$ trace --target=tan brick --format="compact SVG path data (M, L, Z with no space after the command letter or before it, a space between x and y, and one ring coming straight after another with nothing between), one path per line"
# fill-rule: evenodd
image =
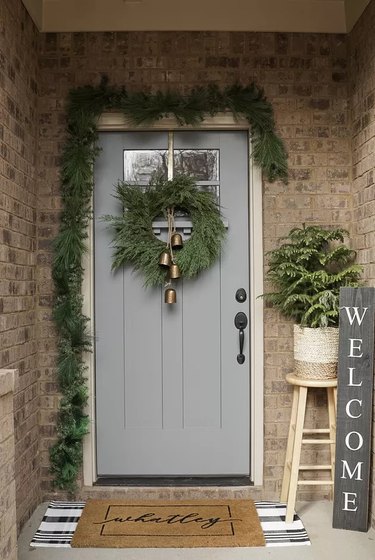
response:
M1 374L0 375L0 397L7 394L14 391L14 371L10 370L2 370Z
M0 442L2 442L9 438L13 435L14 429L14 425L13 416L12 414L8 414L1 417L0 418Z
M0 467L4 466L5 465L9 462L14 459L14 437L13 435L2 441L0 441Z
M13 480L9 485L2 489L0 489L0 517L2 517L8 509L10 509L15 503L15 483Z
M13 393L8 393L1 397L1 417L9 414L13 414Z
M36 301L35 297L36 237L36 164L37 142L37 106L38 54L37 50L38 32L21 3L17 0L11 3L6 2L2 10L2 22L7 32L3 38L2 48L6 49L9 67L15 80L0 87L0 93L5 102L2 106L2 140L6 158L6 165L0 167L0 232L1 246L0 294L2 307L0 317L0 362L3 367L13 366L19 370L14 397L17 413L23 410L25 420L29 410L23 394L19 395L32 380L36 387L36 359L31 357L36 353ZM1 471L0 482L12 487L10 479L13 468L10 462ZM14 537L0 556L6 558L16 558ZM6 410L5 414L12 415L12 394L1 401L0 409ZM1 428L8 435L12 428L9 418L2 421ZM10 448L13 438L8 436L6 453L10 457ZM21 513L24 507L20 501L17 507ZM36 431L33 436L36 441L38 436Z
M4 560L17 560L17 544L16 540L17 538L15 530L12 530L1 540L0 545L0 557Z
M6 537L7 533L10 533L15 530L16 526L16 514L15 501L10 509L8 509L0 519L0 543Z

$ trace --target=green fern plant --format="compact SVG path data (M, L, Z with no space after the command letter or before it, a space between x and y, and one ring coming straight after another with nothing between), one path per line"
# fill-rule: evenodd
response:
M286 237L281 239L285 241L277 248L268 253L269 261L269 268L265 276L276 290L262 295L266 300L279 310L284 316L293 319L295 323L312 328L338 326L339 312L339 295L340 287L358 287L363 267L354 263L356 253L343 242L348 232L342 228L326 229L320 226L310 226L301 228L293 228Z

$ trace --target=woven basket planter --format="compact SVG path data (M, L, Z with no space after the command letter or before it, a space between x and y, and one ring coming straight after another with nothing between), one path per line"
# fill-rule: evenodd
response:
M311 328L294 325L294 348L295 370L296 375L303 378L324 379L335 378L337 375L339 328L330 327L324 328Z

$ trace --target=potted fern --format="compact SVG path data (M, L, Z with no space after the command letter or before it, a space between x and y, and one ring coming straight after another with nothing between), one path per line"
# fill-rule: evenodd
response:
M339 297L340 287L358 287L363 267L354 264L356 253L345 244L344 240L348 232L342 228L326 229L320 226L309 226L300 228L293 228L280 246L269 252L269 268L266 274L275 290L262 296L285 316L294 320L294 345L295 373L301 377L328 378L337 376L338 346Z

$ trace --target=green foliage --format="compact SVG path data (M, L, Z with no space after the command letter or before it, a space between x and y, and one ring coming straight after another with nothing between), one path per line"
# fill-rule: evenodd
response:
M61 160L61 193L63 205L60 231L54 243L53 278L55 286L54 317L60 338L57 368L60 386L63 395L57 429L58 440L51 450L51 469L55 477L55 484L60 488L73 489L82 460L82 440L88 429L88 419L84 413L87 397L82 353L90 349L91 344L87 326L88 319L83 315L81 291L83 274L82 257L86 249L87 226L91 218L91 202L93 182L93 167L97 153L97 120L105 109L121 110L134 124L151 123L172 114L181 125L198 125L207 114L214 115L220 111L231 110L236 115L243 115L251 125L253 156L269 181L279 179L287 181L287 156L284 145L276 133L272 107L265 97L263 91L253 84L245 87L236 85L221 90L215 86L196 88L185 96L175 92L129 93L123 88L110 87L105 76L98 87L84 86L70 91L67 110L67 138ZM178 263L185 276L192 276L212 263L218 254L223 234L219 212L211 211L211 218L203 215L213 200L208 196L189 193L189 185L185 184L179 192L184 194L183 202L190 211L194 226L194 233L188 247L178 255ZM149 225L158 207L158 197L149 195L149 208L142 208L141 199L135 200L135 193L127 194L125 185L119 196L123 196L125 207L129 195L139 205L130 225L135 236L142 238L137 247L128 240L124 228L125 217L112 220L119 242L116 266L120 266L124 260L136 261L145 274L149 284L160 284L165 277L159 268L149 264L160 247L160 242L139 226L146 220ZM165 197L175 196L165 186ZM203 247L202 238L211 240L207 246Z
M55 445L50 451L51 465L51 470L55 476L55 485L59 488L74 491L79 470L82 463L82 440L84 436L88 431L89 421L88 417L81 412L87 401L87 393L85 388L82 386L72 390L71 388L63 389L65 395L61 402L57 428L60 435L59 441ZM81 385L85 382L81 379Z
M199 191L191 178L181 175L169 181L158 180L143 191L138 186L119 183L116 190L116 196L121 203L123 211L121 216L106 216L102 219L108 222L114 231L113 248L114 246L113 265L114 270L130 263L145 276L145 286L164 284L166 280L166 272L159 264L159 256L166 247L165 243L157 238L152 231L152 222L157 216L165 215L168 207L187 212L192 220L193 232L191 238L185 242L183 248L175 253L175 259L184 277L190 278L212 265L219 256L225 232L219 209L211 193Z
M54 319L60 338L57 365L58 380L63 397L61 401L57 428L58 440L50 450L51 470L54 474L56 487L74 491L77 476L82 460L82 439L88 431L88 418L84 411L87 403L87 393L82 352L90 349L91 342L87 327L88 319L83 315L81 289L83 272L82 267L82 257L86 249L85 243L87 225L91 217L92 168L97 152L95 145L97 135L95 122L105 107L102 90L95 88L80 88L71 92L68 107L68 138L62 155L61 174L61 190L64 207L61 216L61 226L60 231L54 243L53 278L55 287Z
M284 316L291 318L298 324L310 327L338 326L339 312L339 293L340 287L358 287L363 267L353 264L356 253L343 243L347 232L343 229L325 229L317 225L292 229L280 247L269 252L269 268L267 272L267 278L277 291L264 294L264 298L281 311Z
M142 92L128 93L124 90L118 94L119 107L127 118L136 125L149 124L168 116L174 116L180 125L198 125L207 114L212 116L219 112L229 110L233 112L235 116L244 116L250 124L252 135L253 156L255 163L261 167L266 177L270 182L279 179L285 182L288 176L286 151L282 141L275 131L275 124L272 106L267 100L263 91L254 84L247 86L236 84L221 90L215 85L195 88L186 96L171 91L163 92L159 91L155 94Z

